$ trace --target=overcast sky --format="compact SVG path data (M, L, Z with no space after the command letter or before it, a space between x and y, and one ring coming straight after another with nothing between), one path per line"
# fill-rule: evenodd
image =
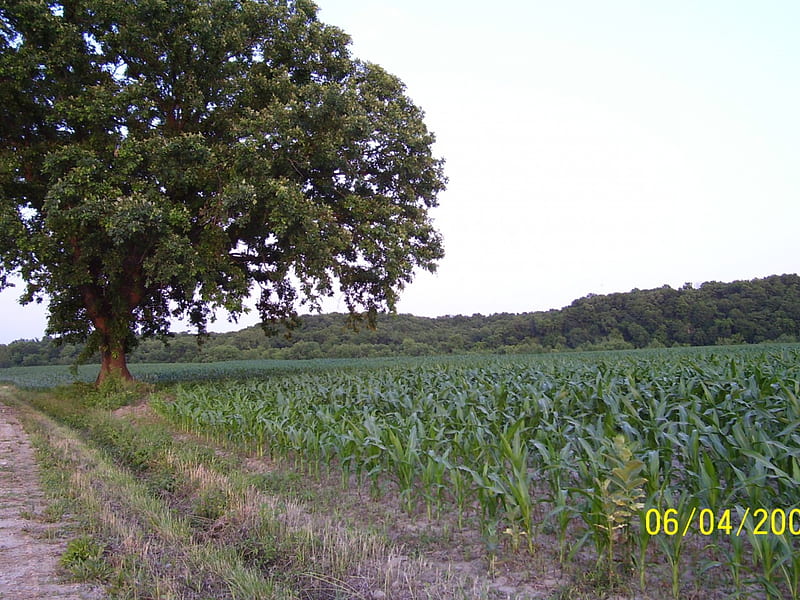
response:
M445 240L446 255L436 275L421 274L404 292L398 311L428 316L543 310L562 307L581 296L708 281L725 281L799 272L800 234L800 3L795 0L755 2L744 0L646 2L610 0L496 0L492 3L460 0L319 0L321 20L342 27L353 38L353 54L381 65L405 81L409 96L425 110L428 127L437 135L436 154L445 158L449 185L432 215ZM44 335L44 307L16 307L17 288L0 293L3 320L0 343ZM223 316L216 329L230 329ZM256 322L248 317L233 329ZM335 300L328 308L344 310Z

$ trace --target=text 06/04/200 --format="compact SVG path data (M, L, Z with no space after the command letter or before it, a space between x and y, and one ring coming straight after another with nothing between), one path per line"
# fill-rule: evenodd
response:
M647 534L652 535L664 534L670 536L678 535L685 536L691 533L709 536L717 532L729 535L741 535L748 532L753 535L786 535L800 536L800 508L785 509L777 508L769 510L764 508L725 509L718 512L708 508L700 509L696 507L688 514L681 515L677 509L670 508L663 511L655 508L645 511L644 524ZM748 531L748 524L752 528Z

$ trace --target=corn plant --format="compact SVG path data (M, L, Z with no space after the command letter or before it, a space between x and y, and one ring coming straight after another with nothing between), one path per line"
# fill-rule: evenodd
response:
M745 536L741 535L726 536L714 545L715 549L719 552L721 556L720 560L711 560L707 562L702 572L715 567L726 567L730 574L732 586L734 591L733 598L737 599L742 597L743 589L743 581L742 577L746 567Z
M662 551L663 556L670 568L671 575L672 595L676 600L680 597L681 567L681 560L684 547L687 526L691 524L686 520L696 513L697 505L696 501L692 494L684 492L679 494L676 499L672 493L667 493L662 496L658 508L662 515L669 515L667 511L672 510L674 518L677 522L675 532L666 532L656 536L658 544Z
M481 509L481 517L480 521L481 531L487 551L491 560L495 558L499 549L499 527L503 502L507 492L499 475L492 469L488 463L484 463L483 467L479 470L469 470L475 483L478 501Z
M504 497L504 502L506 510L509 514L517 516L521 529L527 537L529 552L533 553L534 545L533 503L530 491L531 478L529 473L528 446L523 440L522 435L525 420L520 419L510 427L506 433L500 433L499 438L502 455L507 467L501 472L501 478L507 492ZM517 537L514 541L517 547Z
M428 519L432 518L432 513L436 513L437 518L440 513L444 491L446 487L445 477L450 465L447 459L447 449L444 456L440 456L432 450L428 450L425 454L425 461L421 473L421 479L424 492Z
M748 539L751 545L754 562L761 568L761 573L757 576L757 580L763 587L767 597L775 599L784 598L777 585L777 579L775 575L779 570L781 563L781 551L783 543L782 537L771 535L758 535L752 526L748 526L746 530Z
M585 496L588 502L581 515L589 527L597 549L598 559L605 555L608 577L610 582L614 577L615 542L628 543L630 539L630 527L633 520L644 506L642 500L645 495L642 488L646 481L640 474L645 466L641 460L635 459L627 441L622 435L617 435L609 445L609 448L598 453L596 457L599 474L594 477L594 486L586 489L572 488L577 492Z
M387 429L386 457L391 469L397 480L400 496L407 512L411 513L413 509L413 497L415 476L420 462L419 453L419 439L416 427L411 427L407 438L394 429Z
M781 556L779 567L787 589L792 600L797 600L800 596L800 552L796 547L796 537L789 532L786 532L778 538Z

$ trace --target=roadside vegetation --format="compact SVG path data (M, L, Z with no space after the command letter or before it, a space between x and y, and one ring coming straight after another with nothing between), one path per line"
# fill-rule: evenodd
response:
M84 516L87 539L78 539L70 549L72 569L104 580L114 598L640 598L799 598L800 582L800 346L786 345L527 356L312 363L223 376L225 365L209 365L209 382L193 380L97 390L81 383L49 391L20 392L22 419L41 449L51 487Z
M292 494L273 494L260 476L247 470L245 456L178 434L144 405L127 405L135 394L96 392L89 386L78 385L49 392L27 392L18 404L21 419L39 449L46 485L60 509L80 515L83 530L67 547L61 564L74 578L104 583L111 598L237 598L246 599L319 598L379 598L480 597L480 593L469 581L457 581L427 564L400 556L380 534L347 526L297 501ZM140 388L137 400L141 401L149 391Z

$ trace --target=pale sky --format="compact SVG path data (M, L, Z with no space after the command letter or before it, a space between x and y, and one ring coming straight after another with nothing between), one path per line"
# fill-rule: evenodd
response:
M446 255L434 276L422 272L403 294L398 311L428 316L544 310L562 307L581 296L708 281L730 281L800 271L800 41L800 4L796 0L746 1L496 0L490 3L465 0L319 0L321 20L341 27L353 37L353 55L379 64L405 81L408 95L426 111L426 124L437 135L436 154L445 158L449 185L432 215L445 240ZM44 308L16 306L19 288L0 292L0 343L44 335ZM222 315L213 330L236 329L256 322L253 315L230 327ZM329 310L345 310L335 300Z

